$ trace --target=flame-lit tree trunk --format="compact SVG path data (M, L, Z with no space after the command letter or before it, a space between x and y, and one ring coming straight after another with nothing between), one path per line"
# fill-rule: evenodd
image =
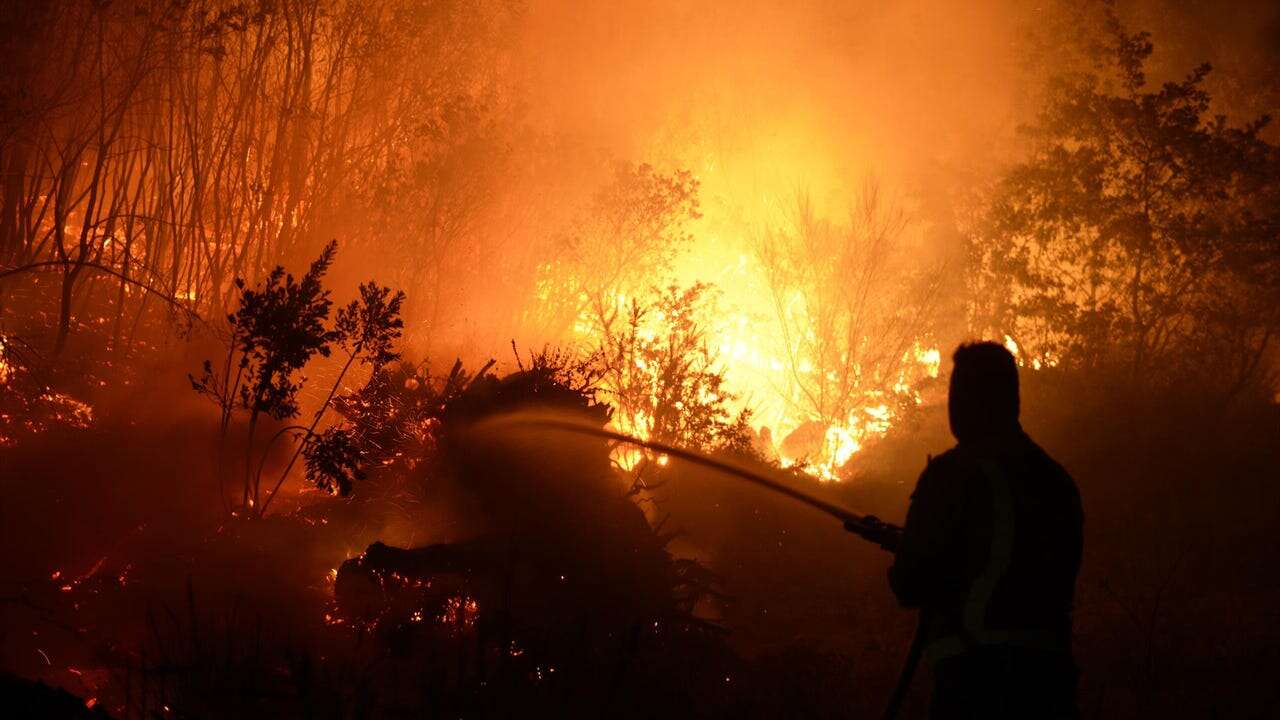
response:
M128 169L136 155L126 154L123 172L113 178L110 160L118 151L116 145L135 101L135 95L152 62L151 49L156 30L149 25L136 38L130 33L114 34L106 10L92 13L88 21L95 25L91 58L92 85L84 97L86 106L80 109L86 117L83 133L74 129L81 123L73 119L62 167L63 176L59 183L59 198L55 213L54 239L57 256L64 264L54 350L55 356L64 349L70 330L75 289L87 263L94 262L102 255L104 243L110 240L120 207L119 200L127 190ZM84 202L74 251L67 248L67 221ZM108 50L120 51L120 47L106 47L115 38L129 51L129 61L116 66L108 56ZM77 186L80 165L89 163L92 157L92 170L83 189Z
M7 265L17 265L24 242L24 235L20 219L28 162L28 150L24 144L14 143L0 159L0 263Z
M99 315L116 351L127 355L140 334L172 331L156 311L174 301L207 317L217 317L236 299L233 277L260 278L273 264L307 255L335 228L365 251L362 257L400 272L399 284L421 289L415 326L435 337L453 309L452 292L484 271L475 234L506 161L501 122L514 98L490 73L504 44L495 41L512 9L499 1L443 7L366 5L335 0L304 0L125 5L75 0L15 14L26 38L12 68L25 70L1 86L6 106L21 110L0 119L0 259L7 267L60 272L57 285L23 296L51 307L23 313L18 332L48 333L54 347L64 349L81 314ZM29 276L9 273L0 282L6 296ZM150 290L132 293L136 281Z

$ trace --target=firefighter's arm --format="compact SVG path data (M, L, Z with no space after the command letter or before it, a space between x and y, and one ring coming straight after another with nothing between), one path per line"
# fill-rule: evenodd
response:
M930 604L937 596L945 578L955 568L949 568L948 558L955 558L958 539L957 521L961 511L956 498L954 483L949 483L936 462L931 462L922 474L912 496L900 546L889 572L890 586L903 607L919 607Z

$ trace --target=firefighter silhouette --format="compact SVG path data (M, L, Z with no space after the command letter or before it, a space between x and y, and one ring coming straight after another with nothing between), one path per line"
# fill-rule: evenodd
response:
M955 351L949 398L949 420L958 445L929 461L914 490L901 542L889 574L890 585L902 606L921 609L920 645L935 680L929 715L934 718L1075 718L1077 673L1071 651L1071 616L1074 588L1082 551L1082 510L1076 485L1066 471L1024 433L1019 422L1019 385L1015 357L998 343L963 344Z

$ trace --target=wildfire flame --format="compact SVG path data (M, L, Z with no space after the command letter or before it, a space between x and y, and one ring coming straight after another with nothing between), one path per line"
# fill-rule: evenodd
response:
M798 364L787 358L776 324L770 324L765 308L753 307L746 296L735 294L733 306L716 318L704 318L708 345L716 352L717 368L723 375L733 411L750 410L753 429L760 437L783 439L815 420L793 401L800 393L797 374L810 377L826 371L810 359L802 358ZM842 421L823 427L818 451L805 455L788 453L786 448L771 441L768 450L784 468L799 465L822 481L839 481L839 470L870 441L888 432L896 417L890 404L872 393L872 401L855 408ZM919 378L937 378L941 368L941 350L916 344L904 357L903 367L892 386L893 392L907 397L917 404L922 401L912 382ZM615 430L646 440L650 439L651 418L641 411L628 415L616 413L612 422ZM618 447L613 455L616 463L625 470L634 469L645 454L632 447ZM601 342L592 324L579 321L574 330L580 344L589 346ZM740 256L733 271L739 273L762 272ZM624 293L616 295L617 311L624 311L629 299ZM639 333L646 339L653 338L653 328L642 328ZM666 466L670 459L662 456L651 459L660 466ZM646 370L644 359L635 359L638 369Z

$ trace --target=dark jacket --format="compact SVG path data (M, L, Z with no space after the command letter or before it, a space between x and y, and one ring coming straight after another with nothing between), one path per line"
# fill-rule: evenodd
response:
M1072 596L1082 553L1082 510L1076 485L1067 472L1020 430L1005 437L981 443L962 444L931 460L919 480L910 505L902 542L889 573L891 587L903 606L924 609L929 619L926 657L935 662L982 647L1028 647L1070 656Z

